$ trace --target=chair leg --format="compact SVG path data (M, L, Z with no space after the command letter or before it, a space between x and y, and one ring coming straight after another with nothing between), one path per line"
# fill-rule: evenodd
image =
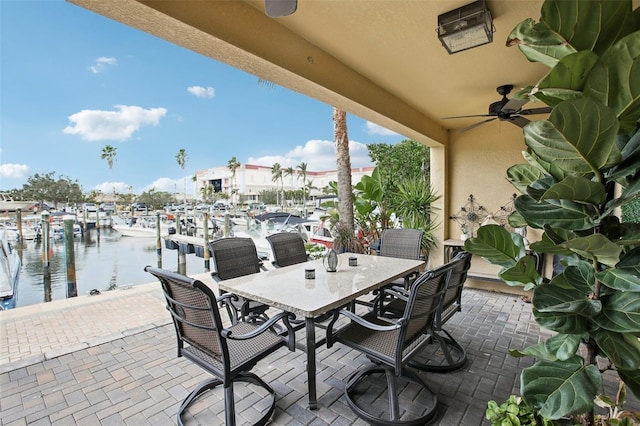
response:
M182 414L195 399L203 393L208 390L212 389L221 384L223 384L221 380L217 378L209 379L202 382L188 395L180 406L178 410L177 417L177 423L179 426L183 426L184 424L182 420Z
M345 397L349 406L356 415L372 425L424 426L435 414L437 407L437 397L417 374L410 369L403 368L401 377L417 385L422 390L418 393L420 402L425 408L421 414L416 414L407 410L402 409L399 395L402 391L398 385L398 379L393 368L371 365L357 371L348 379L345 389ZM369 405L365 407L358 405L357 397L364 393L356 388L362 382L373 374L385 374L389 404L388 410L381 410L387 412L385 416L379 416L380 408ZM368 383L362 385L375 390L375 386L371 386L371 378ZM372 414L367 408L375 410L377 412Z
M448 372L456 370L464 366L467 360L466 350L452 337L450 333L443 329L441 329L446 335L446 337L435 331L432 332L430 337L438 344L441 351L445 358L445 362L441 364L430 364L421 362L415 359L409 362L410 366L419 370L429 372Z
M257 426L263 426L267 424L271 418L275 410L276 402L276 395L274 390L265 382L253 373L247 372L237 374L229 386L224 388L225 420L226 426L235 426L236 422L235 413L235 403L233 383L240 381L253 384L262 388L269 392L271 399L270 407L265 413L254 425ZM182 419L183 413L196 398L206 391L214 388L223 383L219 378L208 379L202 382L188 395L179 408L177 416L177 420L178 426L184 426Z

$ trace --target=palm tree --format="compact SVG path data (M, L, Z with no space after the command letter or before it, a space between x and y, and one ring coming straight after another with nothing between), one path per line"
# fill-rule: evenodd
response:
M346 112L333 107L334 139L336 149L338 188L338 209L340 217L340 222L344 228L354 229L354 219L351 174L351 167L349 149L349 141L347 133L347 129Z
M110 145L106 145L102 150L101 159L106 159L110 170L111 169L112 169L115 158L117 153L117 149L114 147Z
M272 181L274 182L278 182L278 181L282 182L283 173L282 170L280 163L275 162L272 166L271 170L272 176ZM281 194L281 205L284 206L284 198ZM278 203L278 199L277 197L277 201Z
M291 193L293 193L294 182L295 172L293 167L291 166L290 166L284 169L284 175L286 176L290 176L291 178Z
M233 156L228 162L228 169L231 171L232 175L231 179L232 199L232 203L233 201L233 191L235 187L235 183L236 171L241 165L237 160L235 156Z
M185 149L181 148L178 152L175 157L176 160L178 164L181 168L183 170L185 169L186 163L188 156ZM186 176L184 179L184 197L185 215L187 210L186 189Z
M111 169L112 169L115 158L117 153L117 149L114 147L110 145L106 145L102 150L101 159L106 159L110 170ZM116 203L116 194L115 185L113 188L113 200L114 206Z
M303 194L303 207L304 215L306 218L306 198L307 184L306 180L307 176L307 164L306 162L301 162L297 167L298 173L301 177L302 175L302 180L303 186L302 184Z

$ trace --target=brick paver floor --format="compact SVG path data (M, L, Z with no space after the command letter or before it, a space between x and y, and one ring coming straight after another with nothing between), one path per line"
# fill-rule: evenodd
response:
M167 425L175 424L176 409L190 391L209 375L189 361L176 358L175 335L157 283L129 289L17 309L0 313L0 425L8 425ZM468 363L458 371L447 373L419 373L438 396L438 410L432 425L485 425L484 414L488 400L504 401L511 393L518 393L520 370L533 362L528 358L513 358L506 354L508 348L521 348L537 342L546 333L539 330L532 318L530 304L522 302L518 296L469 289L464 292L462 312L454 316L447 328L467 350ZM344 382L367 358L336 343L332 349L318 348L317 360L319 410L307 410L305 355L302 351L290 352L283 348L260 362L253 371L274 387L278 397L272 425L365 425L351 411L343 397ZM190 407L185 424L224 424L224 406L221 392L215 391L205 395ZM265 407L265 402L250 389L236 386L238 423L251 425Z

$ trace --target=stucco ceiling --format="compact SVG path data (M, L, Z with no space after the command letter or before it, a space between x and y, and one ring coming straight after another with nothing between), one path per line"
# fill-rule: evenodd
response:
M496 31L493 43L452 55L448 54L437 39L436 28L438 15L469 3L469 0L298 0L298 10L288 17L270 18L265 15L263 0L206 1L200 0L67 0L75 4L254 74L273 83L293 89L430 145L447 142L450 129L460 129L483 119L479 118L441 120L442 117L486 113L489 104L500 99L495 87L511 83L517 88L535 83L547 71L543 65L529 63L517 49L504 46L507 36L517 23L527 18L539 19L542 0L488 0ZM484 126L509 126L513 124L496 121Z

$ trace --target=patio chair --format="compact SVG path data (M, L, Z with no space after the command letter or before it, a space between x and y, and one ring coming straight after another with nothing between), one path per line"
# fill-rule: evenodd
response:
M245 237L233 237L229 238L223 238L209 242L208 244L215 271L210 274L218 282L224 280L257 273L265 269L258 256L255 244L251 238ZM268 320L267 311L270 306L237 296L235 298L228 300L223 303L232 322L247 321L252 322Z
M454 314L461 311L462 303L462 293L469 269L471 265L471 253L462 251L455 255L451 262L451 273L447 283L447 286L437 313L435 323L430 335L438 342L441 352L445 355L444 364L433 364L419 363L414 360L411 365L425 371L443 372L455 370L463 366L466 362L467 358L465 349L455 340L447 330L443 329L443 324L449 321ZM441 335L441 331L446 337Z
M382 234L377 252L379 256L383 256L408 259L423 260L422 249L422 242L424 231L415 229L405 228L394 228L392 229L385 229ZM385 293L381 290L374 292L375 298L370 301L358 301L359 304L363 304L375 308L376 306L386 302L381 297L389 296L389 293ZM391 283L383 288L388 288L392 286L401 285L405 288L409 288L411 282L417 277L418 273L413 273Z
M433 343L439 346L432 351L426 350L431 356L422 354L411 361L410 365L423 371L438 372L453 371L463 366L466 362L466 351L443 326L456 313L461 311L462 293L471 263L471 254L465 251L457 253L451 261L437 269L449 269L450 273L442 299L438 308L433 326L429 333ZM393 300L387 304L382 306L378 310L380 314L386 317L398 317L404 312L408 295L400 288L396 287L391 289L386 289L385 292L394 294Z
M450 272L449 267L421 274L411 285L404 313L401 318L391 322L377 317L373 311L361 317L345 309L338 310L329 324L327 332L327 344L330 348L335 342L339 342L366 355L374 363L362 367L348 379L345 388L345 397L351 409L361 418L373 425L424 425L435 414L437 406L437 397L417 374L407 365L422 349L429 341L428 332L433 326L437 312ZM367 394L366 390L370 389L383 397L385 391L379 391L382 372L386 378L386 396L388 400L388 409L384 409L378 402L375 395ZM350 323L333 334L333 327L340 315L351 319ZM416 406L426 407L422 412L416 413ZM412 396L401 395L404 391L410 392Z
M224 390L225 420L226 426L235 425L234 383L241 381L252 384L267 391L271 401L266 411L255 425L265 425L274 413L276 396L274 390L266 383L250 371L260 360L285 345L293 352L295 345L295 335L291 332L285 337L276 335L269 329L277 322L282 322L290 330L289 318L294 314L284 313L277 314L260 326L253 324L241 322L224 329L218 306L220 302L236 297L231 294L226 294L216 299L210 288L200 281L163 269L146 266L145 271L153 275L160 281L167 304L167 308L171 314L177 337L177 356L190 360L214 376L203 381L188 395L178 409L177 418L178 425L183 425L183 413L204 392L222 384Z
M304 240L300 234L296 233L281 232L269 235L266 238L272 248L273 258L272 263L276 268L288 266L305 262L309 260L304 243Z

